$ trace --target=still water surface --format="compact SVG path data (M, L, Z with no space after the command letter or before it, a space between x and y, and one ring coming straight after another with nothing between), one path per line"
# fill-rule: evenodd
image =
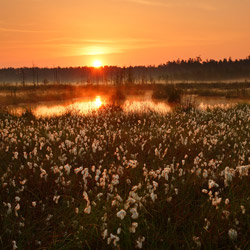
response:
M70 111L74 111L78 112L82 114L86 114L95 110L96 110L108 102L100 96L98 96L94 99L84 98L78 99L74 99L69 101L44 102L33 104L22 104L9 106L8 109L12 114L19 115L23 114L27 110L31 110L36 117L47 117L58 116L66 113ZM175 106L165 101L158 101L152 100L151 96L147 95L141 96L128 96L121 106L125 112L143 112L146 110L151 110L160 113L166 113L171 111ZM190 101L195 104L195 106L201 109L220 107L223 108L227 108L238 103L249 103L250 105L250 100L234 99L229 99L217 97L186 96L184 100Z

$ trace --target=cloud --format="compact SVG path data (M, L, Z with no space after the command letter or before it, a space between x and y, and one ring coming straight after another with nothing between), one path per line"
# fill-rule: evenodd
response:
M37 39L32 41L27 39L21 40L4 40L0 41L1 46L3 46L9 49L32 49L42 51L47 50L62 51L73 56L78 55L85 55L87 56L111 54L124 53L131 50L137 49L154 47L159 45L156 40L148 39L131 38L117 39L88 39L69 37L56 37L49 39Z
M124 1L131 2L143 5L153 6L157 6L169 8L195 8L204 10L209 11L213 11L217 9L212 5L201 1L197 2L198 1L190 2L185 2L169 1L167 4L166 1L148 0L121 0Z
M99 44L109 44L113 42L111 40L95 39L84 39L80 38L62 37L56 37L58 38L54 38L48 39L43 41L43 43L48 43L65 44L94 44L92 43Z
M0 26L0 31L4 32L8 32L23 33L54 33L58 31L46 30L35 30L21 29L5 28L1 28Z
M142 39L130 38L126 38L124 39L104 40L87 40L83 41L82 45L82 49L80 49L80 53L83 55L97 55L110 54L123 53L131 49L147 48L152 46L153 43L154 45L156 41L152 40Z
M123 51L123 50L113 46L112 47L110 46L87 46L83 48L83 52L79 54L84 55L102 55L107 54L122 53Z
M52 43L50 42L63 43L72 43L79 44L77 43L84 44L107 44L126 43L139 43L152 42L155 40L149 39L130 38L118 39L84 39L80 38L64 37L56 37L58 38L53 38L43 41L45 42Z
M157 2L157 1L142 0L124 0L127 1L132 2L145 5L153 5L157 6L162 5L160 6L164 5L165 5L165 4Z
M110 47L115 48L134 47L138 47L151 45L156 43L156 41L151 39L126 38L122 39L114 39L110 40L106 39L82 39L66 37L60 37L56 38L40 41L39 42L46 45L68 46L87 48L88 52L85 51L87 50L82 50L89 54L92 51L96 50L101 52L102 48L106 51L111 51L111 49L107 49ZM120 51L120 49L115 49L116 51Z

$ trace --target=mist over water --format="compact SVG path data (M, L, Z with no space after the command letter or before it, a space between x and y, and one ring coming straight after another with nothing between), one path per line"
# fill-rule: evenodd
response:
M25 104L13 105L8 106L8 111L13 114L17 115L21 115L28 110L32 112L36 117L48 117L59 116L64 114L68 112L75 112L81 114L87 114L97 110L101 107L110 103L108 101L105 97L100 96L96 96L96 98L78 98L70 100L64 101L43 102L37 103L29 103ZM125 101L121 102L120 107L126 112L142 112L151 111L163 114L170 112L175 108L177 104L172 104L165 101L159 101L153 100L150 93L145 93L147 94L138 96L131 95L127 96ZM208 108L227 108L238 103L250 103L250 100L236 99L230 99L219 97L202 97L192 95L194 96L187 96L182 99L184 103L188 101L192 102L197 108L204 110Z

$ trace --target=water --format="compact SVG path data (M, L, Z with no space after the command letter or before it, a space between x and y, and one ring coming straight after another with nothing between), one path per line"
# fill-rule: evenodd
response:
M82 114L86 114L92 111L99 109L101 106L106 104L107 102L103 96L97 96L93 99L87 98L81 98L73 99L70 101L42 102L33 104L29 103L9 106L8 107L9 112L16 115L21 115L27 110L31 110L36 117L49 117L62 115L70 111L77 112ZM121 106L125 112L143 112L146 110L151 110L163 114L171 111L174 107L176 106L165 101L158 101L152 100L151 95L147 94L139 96L127 96L126 100L121 104ZM234 99L229 99L218 97L211 97L189 96L184 97L184 102L190 102L194 103L196 107L202 109L219 107L222 108L227 108L238 103L246 103L246 102L250 104L250 100Z

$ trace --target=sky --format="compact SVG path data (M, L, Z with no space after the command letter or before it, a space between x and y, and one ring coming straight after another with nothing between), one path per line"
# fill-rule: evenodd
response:
M0 67L17 67L30 66L46 67L91 66L95 60L100 60L103 65L133 66L138 65L157 65L172 60L193 58L200 56L203 60L210 59L217 60L232 57L232 59L245 58L250 55L250 0L88 0L0 0Z

